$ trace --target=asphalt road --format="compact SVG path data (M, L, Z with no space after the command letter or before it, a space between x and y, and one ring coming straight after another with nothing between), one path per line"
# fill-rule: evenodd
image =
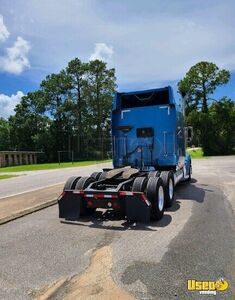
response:
M187 279L216 281L221 276L227 279L230 285L228 290L224 292L217 292L216 299L235 299L234 285L235 281L235 223L234 219L235 203L235 157L218 157L193 161L193 179L191 184L183 183L177 187L176 200L175 205L166 211L164 217L161 221L146 225L142 224L131 224L126 222L110 212L103 213L99 211L90 218L84 219L74 223L61 223L58 219L58 210L56 206L35 213L4 225L0 226L0 299L41 299L56 286L61 287L47 299L158 299L162 300L175 299L208 299L215 296L199 295L199 292L187 291Z
M19 172L15 173L18 177L2 180L0 182L0 199L6 197L11 196L30 191L32 191L46 187L63 183L71 176L86 176L90 175L93 171L102 171L102 168L106 168L112 165L109 163L102 163L100 164L87 166L85 167L77 167L58 169L49 170L35 171ZM8 174L13 174L12 172Z

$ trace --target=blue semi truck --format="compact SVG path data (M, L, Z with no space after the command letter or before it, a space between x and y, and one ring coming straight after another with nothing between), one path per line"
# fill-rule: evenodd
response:
M179 107L174 100L172 88L170 86L163 88L123 93L116 93L113 103L112 118L112 138L113 168L94 173L87 177L70 177L65 185L63 192L58 199L59 211L59 217L68 220L78 220L81 216L91 214L98 208L102 208L118 210L129 220L147 222L151 220L160 220L164 213L164 209L173 205L174 201L175 187L181 180L190 180L192 171L191 158L186 152L187 143L192 140L192 127L185 127L184 120L184 108L183 101Z

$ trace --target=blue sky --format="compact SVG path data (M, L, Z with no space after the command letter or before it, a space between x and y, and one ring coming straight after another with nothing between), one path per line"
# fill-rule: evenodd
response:
M186 0L165 1L153 0L57 0L0 0L0 117L6 117L13 113L14 106L19 102L22 95L39 87L40 82L47 74L58 71L65 67L68 61L78 56L83 62L95 58L105 59L110 67L116 67L117 82L119 90L124 91L135 89L144 89L170 85L176 88L176 83L192 65L202 60L212 61L220 67L229 69L232 74L229 84L216 90L215 99L226 95L235 100L235 2L228 0Z

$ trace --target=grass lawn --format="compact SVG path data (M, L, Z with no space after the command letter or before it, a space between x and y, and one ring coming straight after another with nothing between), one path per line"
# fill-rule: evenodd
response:
M205 158L204 155L202 148L187 148L187 150L188 154L192 157L190 158Z
M101 163L110 162L112 161L110 160L94 160L92 161L86 161L74 162L73 164L70 162L64 162L60 164L56 163L38 164L26 165L14 166L8 167L4 167L0 168L0 172L13 172L30 171L41 170L54 169L67 168L72 167L76 167L87 166Z
M13 177L17 177L14 175L0 175L0 180L5 179L12 178Z

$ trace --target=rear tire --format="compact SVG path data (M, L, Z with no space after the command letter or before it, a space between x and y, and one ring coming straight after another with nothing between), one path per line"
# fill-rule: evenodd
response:
M108 172L101 172L101 173L98 180L102 180L106 179L107 173Z
M78 181L75 188L77 190L83 190L87 188L91 183L95 182L95 179L92 177L81 177ZM86 205L85 201L81 201L81 216L84 216L89 215L95 212L96 209L94 208L87 208Z
M162 178L163 182L164 189L165 203L165 207L170 207L173 205L174 201L175 188L174 183L174 175L172 171L162 171L160 177Z
M81 177L78 181L75 187L76 190L82 190L86 189L89 185L95 181L95 179L91 177Z
M148 178L153 177L159 177L160 174L159 171L150 171L148 174Z
M75 187L77 183L77 182L81 177L74 176L69 178L68 179L65 184L63 189L64 191L67 190L71 190L75 189Z
M103 173L101 172L93 172L90 177L94 178L97 182L98 181L100 177L100 175Z
M133 183L132 190L134 192L144 192L146 188L147 184L147 177L139 177L135 178L135 179Z
M146 195L152 205L151 214L151 219L156 221L161 219L163 217L164 211L164 191L163 182L161 178L159 177L150 177L148 180L146 191Z

